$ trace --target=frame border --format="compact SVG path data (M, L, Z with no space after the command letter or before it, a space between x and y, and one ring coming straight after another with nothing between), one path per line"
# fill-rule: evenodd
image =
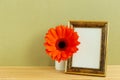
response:
M102 30L101 43L100 58L100 68L99 69L89 68L74 67L72 67L72 57L68 59L65 63L65 73L78 74L88 75L99 76L106 76L106 59L107 45L107 35L108 29L107 22L97 21L99 22L95 21L69 21L69 24L68 25L73 28L77 27L78 29L78 27L83 28L101 28Z

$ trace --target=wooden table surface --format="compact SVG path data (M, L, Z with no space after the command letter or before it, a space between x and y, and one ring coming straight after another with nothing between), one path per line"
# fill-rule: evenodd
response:
M65 74L64 72L60 71L56 71L53 66L40 66L42 67L38 66L40 67L28 66L3 66L5 67L1 66L0 69L0 80L120 80L120 65L110 65L108 66L107 67L107 71L106 75L107 73L106 77L102 77L88 76L81 75L69 74Z

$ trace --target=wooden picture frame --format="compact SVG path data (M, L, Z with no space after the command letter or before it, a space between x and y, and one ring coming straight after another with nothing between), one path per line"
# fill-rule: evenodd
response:
M69 24L69 26L74 28L74 30L78 33L79 37L80 45L78 47L79 50L69 59L66 62L65 69L65 73L81 74L88 75L101 76L105 76L106 64L106 57L107 41L107 35L108 29L107 22L84 21L70 21Z

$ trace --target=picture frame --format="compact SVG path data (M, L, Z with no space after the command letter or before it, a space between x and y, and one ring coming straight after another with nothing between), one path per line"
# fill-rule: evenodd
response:
M80 45L78 47L78 51L74 54L73 55L73 56L66 61L65 66L65 73L78 74L88 75L99 76L105 76L106 74L106 60L107 44L107 37L108 29L107 22L97 21L69 21L69 24L68 25L73 28L74 28L74 31L78 33L79 37L79 39L78 39L80 43Z

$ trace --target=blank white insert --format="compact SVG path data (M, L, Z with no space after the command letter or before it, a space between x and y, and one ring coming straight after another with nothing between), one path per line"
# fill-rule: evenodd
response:
M100 57L101 41L101 37L102 29L100 28L74 28L74 30L78 33L79 37L79 41L82 43L78 46L79 50L73 55L72 62L72 67L76 67L87 68L92 68L99 69L100 65Z

